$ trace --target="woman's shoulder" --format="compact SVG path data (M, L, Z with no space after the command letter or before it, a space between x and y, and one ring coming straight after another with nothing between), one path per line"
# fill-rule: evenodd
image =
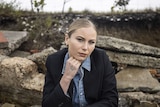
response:
M95 48L91 55L91 56L92 59L96 59L96 61L101 60L99 61L108 60L109 59L107 54L105 50L100 48Z
M104 50L100 48L95 48L93 52L93 55L99 55L106 54L105 50Z

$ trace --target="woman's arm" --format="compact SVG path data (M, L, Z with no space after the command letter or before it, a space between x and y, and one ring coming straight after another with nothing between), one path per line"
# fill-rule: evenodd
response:
M51 107L49 106L53 107L53 104L56 107L64 105L67 107L67 104L71 105L72 104L71 101L70 97L67 96L67 92L70 85L70 83L74 76L77 72L80 65L80 63L74 59L73 58L69 58L67 61L65 71L62 77L59 82L59 83L55 84L57 83L55 82L51 73L51 71L53 72L50 66L52 65L53 66L51 63L51 58L47 58L46 65L47 70L45 78L45 83L43 91L43 96L42 107ZM54 72L56 72L55 70Z
M60 84L62 88L64 93L67 94L68 89L71 81L74 77L78 71L79 67L81 63L72 57L70 57L67 61L65 70L64 74L61 79L60 82Z
M59 106L64 104L65 103L70 102L71 99L65 95L59 83L54 80L58 79L56 80L59 81L58 78L61 78L59 77L54 76L57 78L54 78L52 74L53 70L53 68L49 66L53 65L52 64L54 65L51 57L50 55L47 59L46 64L47 71L45 77L45 82L43 92L42 107L53 107L53 105L58 107Z

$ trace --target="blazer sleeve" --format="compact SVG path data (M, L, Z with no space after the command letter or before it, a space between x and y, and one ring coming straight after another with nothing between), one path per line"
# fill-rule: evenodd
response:
M58 80L57 84L55 80L59 78L55 77L54 79L54 74L52 73L57 71L53 71L52 63L54 66L53 57L52 59L50 55L47 59L46 64L47 71L45 77L45 82L43 91L42 106L43 107L65 107L69 106L71 107L70 104L71 104L70 101L71 99L65 95L60 85L59 81Z
M109 60L108 56L107 56L105 51L103 51L101 57L102 55L102 59L100 58L102 61L103 59L103 67L100 69L103 70L104 74L103 75L102 92L102 93L99 100L96 102L92 104L87 106L88 107L118 107L118 95L116 83L115 72L110 61ZM101 72L103 71L99 71L97 72Z

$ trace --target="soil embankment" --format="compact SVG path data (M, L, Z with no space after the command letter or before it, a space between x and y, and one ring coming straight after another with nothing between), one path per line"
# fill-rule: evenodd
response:
M30 37L29 41L25 43L21 49L25 50L36 49L42 50L48 46L52 46L56 49L59 49L64 36L59 32L61 31L67 27L68 23L69 23L74 19L78 17L87 17L94 21L94 22L97 26L97 30L99 35L109 36L123 39L140 43L160 48L160 13L156 12L152 12L148 13L137 13L115 14L110 14L92 15L94 14L89 15L85 15L73 14L69 13L62 16L61 14L50 14L46 15L42 14L37 16L35 15L27 15L16 17L8 16L4 16L4 15L0 16L0 29L3 30L28 30L30 33ZM46 41L48 41L47 45Z

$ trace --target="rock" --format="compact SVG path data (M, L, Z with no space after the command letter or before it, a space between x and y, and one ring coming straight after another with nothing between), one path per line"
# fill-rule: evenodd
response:
M160 104L160 96L153 94L146 94L142 92L129 92L125 93L119 93L119 107L159 107L158 104Z
M98 36L98 38L96 46L103 48L117 51L131 53L143 55L158 57L160 57L160 48L153 47L148 45L145 45L138 43L126 40L124 40L112 37L106 36Z
M24 58L30 55L32 55L28 52L17 50L14 51L8 56L13 57L20 57Z
M156 69L160 68L160 58L153 57L149 56L141 55L131 53L127 53L117 52L107 50L106 52L112 62L120 63L130 65L142 67L147 68L158 68Z
M0 54L7 55L8 55L13 51L18 48L19 48L22 43L28 40L29 37L27 32L23 31L24 32L20 31L1 31L0 32L2 32L5 38L7 39L9 44L8 43L8 47L4 49L0 49Z
M13 85L17 86L21 84L19 83L24 80L23 79L29 76L30 76L30 74L34 72L35 74L37 71L37 67L35 63L25 58L15 57L11 58L5 59L0 63L0 69L1 67L0 71L1 75L0 76L1 77L0 80L0 84L6 85L10 85L15 86ZM9 78L11 79L8 79Z
M117 87L120 93L121 92L130 92L134 91L152 93L158 92L160 91L160 87L159 83L157 79L153 78L149 71L149 69L134 67L129 67L128 65L128 67L122 70L117 74L116 73L117 83Z
M49 55L55 52L56 52L58 51L51 47L48 48L38 53L33 54L27 57L26 58L30 60L31 60L36 63L38 67L38 71L44 73L45 73L46 69L45 65L46 61L46 60L48 56Z
M1 106L2 107L16 107L14 104L6 103Z
M41 104L42 96L42 90L44 83L44 75L37 72L37 65L33 62L32 61L25 58L15 57L11 58L5 59L0 63L0 93L0 101L4 102L5 101L18 103L20 105L24 105L21 107L28 105L39 105Z
M0 49L0 54L2 55L6 55L6 56L10 54L11 53L11 49L9 48L2 48L4 49Z
M0 55L0 62L5 59L10 57L4 55Z
M140 104L136 104L135 107L158 107L158 104L150 102L151 101L141 101Z
M0 32L0 49L8 47L8 41L4 36L2 32Z
M29 76L31 77L26 79L22 82L21 86L27 89L32 90L36 90L42 92L43 90L44 83L44 79L45 75L41 73L35 73Z
M155 78L160 82L160 69L151 69L150 71L151 75Z

